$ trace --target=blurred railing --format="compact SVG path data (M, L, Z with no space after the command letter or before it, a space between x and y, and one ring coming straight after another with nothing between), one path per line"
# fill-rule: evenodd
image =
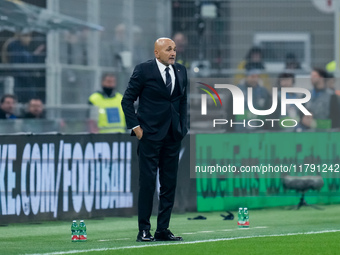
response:
M19 118L25 114L25 104L18 104L15 113L18 118L16 119L12 119L0 120L0 134L27 133L81 133L83 132L98 133L97 121L98 113L98 108L94 106L84 104L82 105L73 105L51 106L45 106L45 113L46 119L35 119Z
M84 133L82 132L97 133L98 132L96 121L90 119L82 120L73 120L55 119L51 120L33 119L11 119L9 120L0 120L0 134L26 133Z

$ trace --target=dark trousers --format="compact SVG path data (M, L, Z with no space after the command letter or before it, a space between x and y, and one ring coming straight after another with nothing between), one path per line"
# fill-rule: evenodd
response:
M138 217L139 230L150 230L151 225L150 220L153 204L153 200L156 184L157 168L159 168L159 176L160 186L159 203L157 223L157 230L167 229L169 227L170 217L174 202L178 168L179 154L181 142L174 140L172 134L170 133L161 141L151 141L143 138L139 141L138 150L140 175L139 180Z

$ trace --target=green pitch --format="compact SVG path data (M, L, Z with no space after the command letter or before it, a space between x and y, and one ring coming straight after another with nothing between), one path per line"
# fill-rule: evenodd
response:
M4 255L17 254L148 254L173 254L177 255L186 254L259 254L263 255L288 254L340 254L340 205L324 206L322 211L309 208L302 208L298 211L292 210L286 210L282 208L255 210L250 209L250 229L237 229L237 211L233 221L224 221L218 212L207 213L173 214L171 222L171 229L176 235L180 235L184 238L184 242L171 243L167 242L138 243L135 241L137 233L137 218L112 218L85 220L87 227L88 239L87 243L72 243L70 229L72 221L44 222L36 224L19 223L0 228L0 254ZM194 217L200 214L206 216L208 220L195 221L186 219L190 217ZM152 216L152 223L154 228L156 217Z

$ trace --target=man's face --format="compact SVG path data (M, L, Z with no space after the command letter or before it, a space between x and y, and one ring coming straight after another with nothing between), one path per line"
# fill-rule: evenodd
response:
M280 81L280 86L283 87L293 87L293 85L294 83L292 78L281 78Z
M325 87L325 83L323 77L320 76L318 72L314 71L312 71L311 74L311 82L313 86L317 89L324 89Z
M174 43L175 42L177 50L177 52L184 52L185 49L187 45L187 41L186 37L182 34L176 34L173 39Z
M251 55L250 60L252 62L261 62L262 58L261 54L257 52L255 52Z
M15 105L15 100L13 98L7 97L1 105L1 108L4 112L12 114L14 113Z
M258 85L259 81L259 75L257 74L250 74L252 75L248 75L246 78L246 80L247 84L253 87L257 85Z
M20 36L20 40L22 44L26 46L30 45L30 44L32 40L32 36L29 32L28 34L23 34Z
M163 42L162 43L158 45L157 49L155 49L154 54L155 52L155 56L162 64L166 65L166 66L175 64L176 54L176 47L175 43L171 40L167 39L168 40L163 40Z
M116 78L113 76L106 76L102 82L102 87L107 88L115 88L116 86Z
M35 116L38 117L42 114L43 110L43 104L41 100L38 100L32 99L29 104L29 107L28 111Z

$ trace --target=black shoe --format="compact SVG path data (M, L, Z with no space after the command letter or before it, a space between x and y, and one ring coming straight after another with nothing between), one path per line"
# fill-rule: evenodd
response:
M183 239L182 237L178 237L174 236L174 235L170 230L166 229L161 231L156 231L154 236L156 241L183 241Z
M154 237L151 235L149 230L142 230L141 232L140 230L137 236L137 240L135 241L140 242L148 242L155 241Z

